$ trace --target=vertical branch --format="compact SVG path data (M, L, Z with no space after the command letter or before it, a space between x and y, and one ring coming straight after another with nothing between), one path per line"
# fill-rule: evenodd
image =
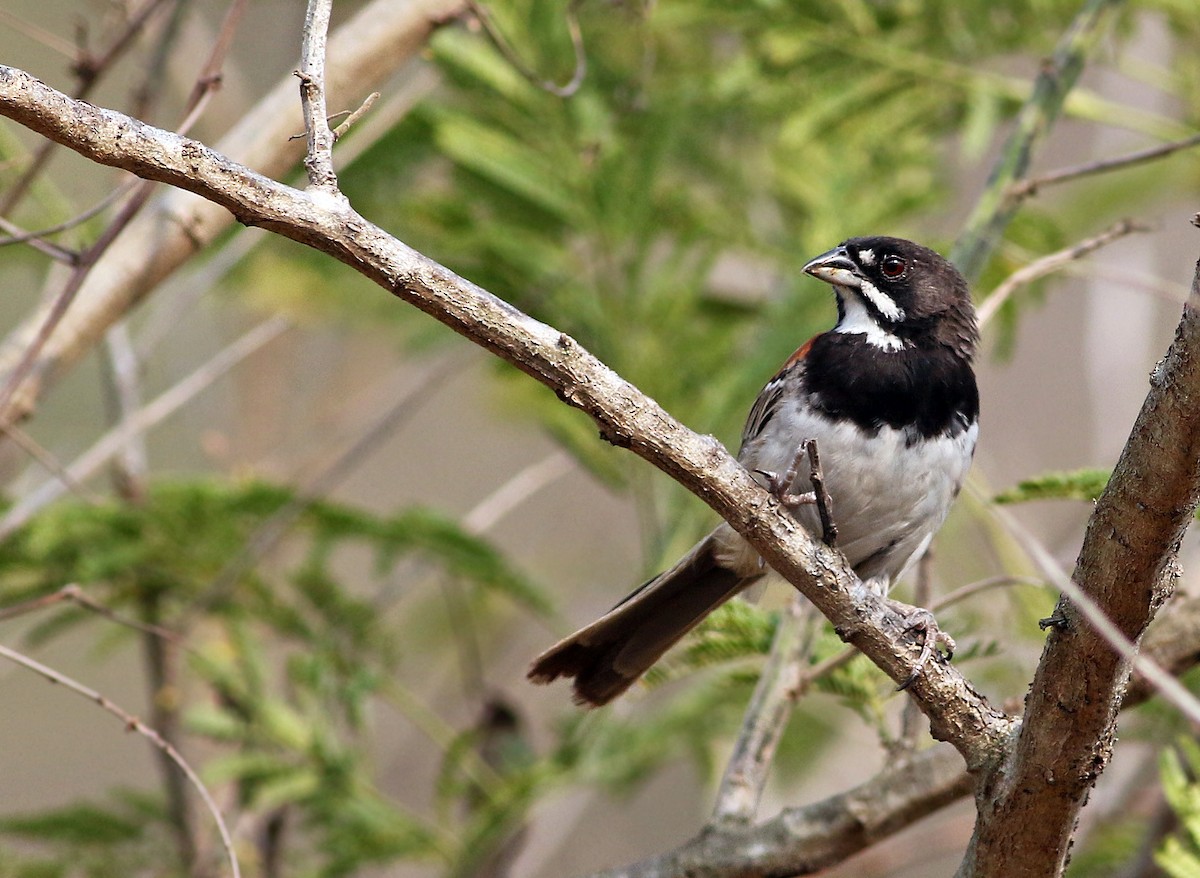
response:
M304 163L311 188L333 193L337 193L337 179L333 168L332 153L334 137L328 123L325 89L325 63L327 35L332 4L332 0L310 0L304 22L300 69L296 73L300 80L300 92L307 137L307 153Z
M1063 597L1053 617L1055 621L1026 700L1026 714L1012 753L977 790L978 820L966 858L958 874L964 878L1059 873L1067 857L1072 829L1090 789L1110 759L1115 741L1115 721L1130 674L1131 655L1113 648L1109 637L1086 616L1077 599ZM1200 394L1200 264L1170 350L1151 373L1149 393L1112 476L1089 521L1072 580L1121 636L1136 643L1179 577L1177 551L1200 497L1200 408L1194 402Z
M814 607L801 595L796 594L779 620L768 659L761 673L733 753L725 769L710 822L714 825L749 824L755 817L776 748L785 729L801 685L803 657L810 650L815 631Z
M176 642L162 637L159 632L163 625L162 592L153 588L141 587L135 597L140 617L143 660L146 670L150 724L173 749L182 753L178 689L179 648ZM139 375L141 366L130 339L127 323L116 323L106 336L105 372L110 392L110 419L115 426L132 416L142 408ZM181 863L186 874L199 875L199 848L193 811L186 778L180 774L167 750L156 748L161 779L166 796L169 817ZM111 467L115 489L127 504L139 504L144 501L149 467L144 432L129 435Z
M1122 0L1088 0L1058 44L1037 78L1032 94L1017 116L1014 127L989 178L986 189L977 202L954 246L950 259L970 282L977 279L1020 204L1020 199L1013 197L1013 184L1027 173L1032 152L1048 132L1082 71L1085 60L1101 34L1109 12L1121 4Z

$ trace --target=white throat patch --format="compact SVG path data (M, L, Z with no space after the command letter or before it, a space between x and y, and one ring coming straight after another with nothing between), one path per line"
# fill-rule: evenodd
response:
M835 332L846 334L863 334L870 345L886 350L899 350L908 346L901 338L885 330L872 315L858 294L861 290L845 287L838 287L837 292L842 304L844 316L834 328ZM893 311L899 311L892 300L872 286L872 290L885 301L891 304ZM868 295L864 288L861 293Z

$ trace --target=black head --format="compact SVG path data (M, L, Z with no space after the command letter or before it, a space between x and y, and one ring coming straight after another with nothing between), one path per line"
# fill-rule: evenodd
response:
M931 249L903 239L879 236L852 238L806 264L804 271L832 285L838 297L839 320L836 331L865 334L868 340L880 347L947 346L969 360L973 355L978 337L975 313L966 281L950 262Z

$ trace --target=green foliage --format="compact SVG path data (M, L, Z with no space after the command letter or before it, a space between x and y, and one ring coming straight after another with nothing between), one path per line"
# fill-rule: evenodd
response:
M85 876L89 878L116 878L171 859L172 855L165 836L167 826L161 805L144 794L126 790L114 790L103 803L78 802L34 813L10 817L0 821L0 838L15 843L12 848L0 844L0 875L4 878L58 878L62 876Z
M1089 468L1066 472L1058 472L1048 473L1019 482L1016 486L998 494L993 498L996 503L1008 504L1047 499L1069 499L1094 501L1100 496L1111 475L1111 471L1097 468Z
M431 510L415 508L384 516L323 500L305 500L288 488L257 482L180 481L153 485L142 504L65 502L46 511L0 546L1 603L13 603L75 583L87 583L88 594L110 609L186 631L203 618L203 635L188 653L194 678L212 694L187 711L188 728L223 748L205 769L208 782L235 786L240 808L264 814L286 811L298 815L319 866L312 874L346 875L371 862L452 857L453 848L441 833L376 790L367 747L367 713L385 694L404 657L396 625L383 612L377 595L348 577L340 557L355 546L370 551L376 579L388 578L402 560L421 558L464 586L470 605L480 612L498 597L535 616L548 613L547 597L484 542ZM143 831L114 812L81 806L7 821L0 832L115 851ZM247 546L277 523L294 519L289 549L303 549L294 568L274 578L243 558ZM76 624L95 617L71 610L62 617ZM62 623L41 626L42 637L61 632Z
M1172 878L1195 878L1200 875L1200 785L1197 781L1197 771L1200 767L1200 744L1190 738L1180 738L1177 750L1164 750L1160 758L1160 768L1164 793L1180 824L1179 830L1167 838L1156 853L1155 862Z

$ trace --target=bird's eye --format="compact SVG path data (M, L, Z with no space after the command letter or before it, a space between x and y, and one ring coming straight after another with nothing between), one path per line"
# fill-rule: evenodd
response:
M905 272L907 268L907 262L902 258L895 255L889 255L884 257L881 262L880 269L883 275L890 279L895 279L901 277Z

